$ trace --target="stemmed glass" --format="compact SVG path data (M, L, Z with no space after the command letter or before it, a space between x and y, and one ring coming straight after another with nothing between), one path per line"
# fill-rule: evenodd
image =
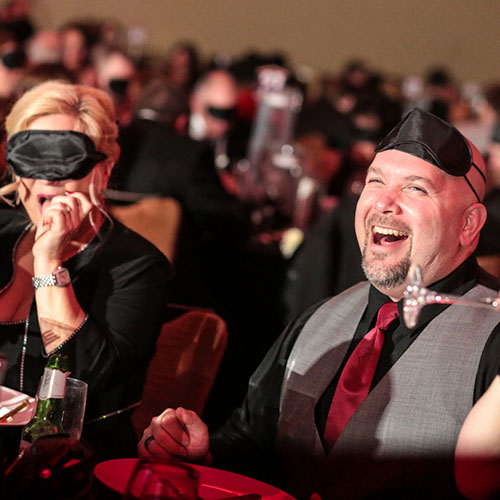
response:
M474 300L464 299L463 297L449 294L442 294L423 287L422 282L423 282L421 269L417 266L412 266L409 271L409 283L404 293L403 318L405 323L408 328L415 328L422 308L427 305L434 304L457 304L466 306L500 311L500 297L491 297Z

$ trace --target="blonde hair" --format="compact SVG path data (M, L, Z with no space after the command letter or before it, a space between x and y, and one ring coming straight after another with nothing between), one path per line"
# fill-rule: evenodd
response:
M61 113L75 118L75 130L89 136L94 142L97 149L107 155L107 159L92 171L93 175L89 192L92 203L98 207L102 206L102 193L95 187L102 185L103 176L107 175L119 157L120 149L117 142L118 130L115 119L115 109L109 96L101 90L88 86L71 84L61 81L52 80L40 84L32 88L22 95L14 105L6 120L5 125L8 139L16 133L28 129L33 121L41 117ZM18 182L13 182L0 189L0 196L5 200L5 195L12 194L17 190Z

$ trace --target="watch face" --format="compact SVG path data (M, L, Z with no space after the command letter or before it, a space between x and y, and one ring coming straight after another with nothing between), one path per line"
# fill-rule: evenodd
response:
M54 272L53 274L56 280L56 286L65 286L69 284L71 282L69 272L66 268L61 268Z

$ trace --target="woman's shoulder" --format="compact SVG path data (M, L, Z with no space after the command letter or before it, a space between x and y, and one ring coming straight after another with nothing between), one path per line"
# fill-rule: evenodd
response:
M21 233L22 231L30 221L25 211L22 207L12 207L0 202L0 235Z

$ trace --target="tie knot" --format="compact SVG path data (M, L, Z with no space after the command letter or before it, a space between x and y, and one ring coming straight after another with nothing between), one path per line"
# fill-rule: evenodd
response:
M399 315L397 307L397 303L392 301L384 304L379 310L377 318L376 327L380 329L385 331L389 326Z

